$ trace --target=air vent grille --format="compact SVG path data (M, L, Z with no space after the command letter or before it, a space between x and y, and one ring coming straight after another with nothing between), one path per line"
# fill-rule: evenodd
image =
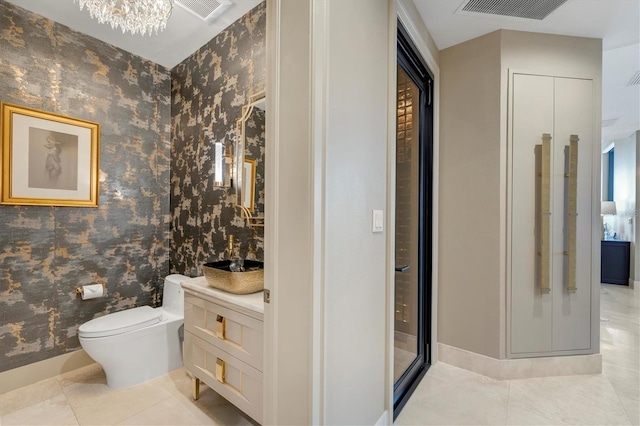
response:
M619 118L616 118L612 119L608 119L602 120L601 127L609 127L613 125L618 119Z
M204 20L209 21L218 16L233 3L229 0L176 0L176 3L180 5L185 9Z
M480 13L530 19L540 20L544 19L562 5L568 0L469 0L458 10L469 14Z
M629 86L640 85L640 71L637 71L631 78L627 84L627 86Z

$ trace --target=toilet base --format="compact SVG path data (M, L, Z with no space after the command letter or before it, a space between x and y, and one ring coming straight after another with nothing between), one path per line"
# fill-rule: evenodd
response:
M118 389L136 385L160 376L183 366L182 351L182 344L179 337L179 332L183 322L182 318L173 318L136 331L108 337L90 338L80 338L81 345L90 357L100 364L105 372L107 384L110 388Z

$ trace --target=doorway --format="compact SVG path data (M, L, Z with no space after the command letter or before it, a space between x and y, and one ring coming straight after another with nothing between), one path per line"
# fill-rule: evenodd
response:
M394 333L394 419L396 418L430 366L431 290L432 251L433 165L433 76L413 45L405 29L398 22L397 69L397 94L395 234L395 292Z

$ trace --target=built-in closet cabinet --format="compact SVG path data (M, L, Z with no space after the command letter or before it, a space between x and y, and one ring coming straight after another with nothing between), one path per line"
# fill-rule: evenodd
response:
M591 355L599 352L599 246L600 161L602 42L597 39L505 30L496 31L440 51L438 174L438 341L442 361L473 369L482 362L474 354L501 360L520 358L535 358L564 356L558 364L571 364L584 373L599 371L599 357L567 357L563 355ZM495 377L514 377L512 367L523 363L496 363ZM559 369L546 369L544 374L555 374ZM539 359L546 367L554 363Z
M508 165L509 169L507 191L510 226L507 235L510 242L510 260L509 271L510 293L509 352L512 357L558 355L589 352L591 343L592 231L592 184L593 140L593 83L591 79L509 72L509 105Z

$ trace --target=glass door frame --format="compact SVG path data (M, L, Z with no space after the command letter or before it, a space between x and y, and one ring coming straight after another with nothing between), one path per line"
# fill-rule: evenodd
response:
M418 356L394 384L393 404L394 408L394 421L431 365L431 350L432 296L432 251L433 231L432 227L433 209L433 75L425 64L402 24L398 20L397 47L397 63L420 89L419 144L419 200L420 204L418 218L419 229L418 260L418 280L419 284L418 293Z

